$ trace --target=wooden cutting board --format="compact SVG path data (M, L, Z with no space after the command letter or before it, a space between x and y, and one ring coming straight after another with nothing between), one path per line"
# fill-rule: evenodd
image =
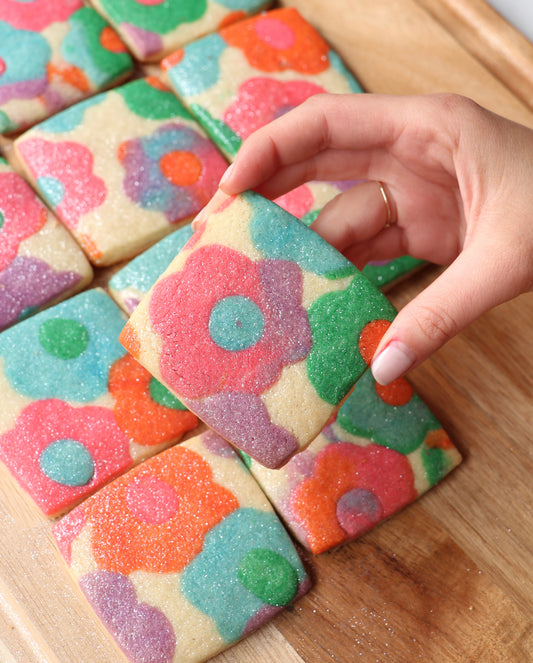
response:
M505 21L492 6L483 0L417 0L418 4L425 8L456 37L459 42L512 90L529 108L533 110L533 44L521 33Z
M375 662L390 663L471 661L513 663L533 662L533 352L532 348L533 296L528 294L485 315L412 374L416 388L443 423L466 458L462 466L424 497L356 542L318 557L305 555L316 583L310 594L265 627L214 660L220 663ZM430 0L289 0L281 4L296 6L329 40L368 91L404 94L451 91L468 95L496 111L533 127L533 112L449 30L428 11ZM71 578L52 540L49 524L0 466L0 663L120 663L124 660ZM428 268L389 293L394 304L400 308L440 273L438 268ZM103 271L96 282L105 284L108 275Z

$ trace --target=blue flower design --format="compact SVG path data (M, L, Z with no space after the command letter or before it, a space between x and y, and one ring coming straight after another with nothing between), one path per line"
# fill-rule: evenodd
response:
M277 214L272 214L272 203L252 192L248 192L242 195L248 199L253 208L253 217L250 223L250 231L252 242L267 258L280 259L296 262L302 269L330 279L336 279L356 274L358 271L352 263L311 229L287 212L281 209Z
M176 90L183 98L194 96L212 87L219 80L219 57L227 47L226 42L217 34L213 34L190 44L184 49L184 57L179 63L168 70L169 79Z
M126 321L119 309L106 294L98 290L91 290L75 297L16 325L0 334L0 357L3 361L4 374L14 390L27 397L34 399L58 398L72 402L90 402L107 392L109 369L114 362L125 354L124 348L119 344L118 337ZM24 344L19 342L24 337Z
M187 600L212 618L226 642L232 642L241 637L249 624L260 611L272 606L280 608L294 599L300 586L308 579L303 566L289 538L275 514L248 508L241 508L231 513L205 536L203 550L185 569L181 578L181 589ZM282 583L272 585L270 579L283 579Z
M40 130L49 133L66 133L75 129L82 123L86 110L91 107L100 104L105 98L107 93L102 93L86 99L40 123Z
M46 40L39 33L23 30L17 30L5 22L0 21L0 59L3 64L0 79L0 103L4 103L13 98L28 98L40 94L45 88L47 84L46 66L51 56L51 49Z
M121 292L127 289L132 289L135 293L137 301L135 302L128 300L127 307L130 312L135 308L141 297L145 295L173 259L182 249L193 234L191 226L186 225L166 237L134 259L112 277L109 282L110 288L120 296Z

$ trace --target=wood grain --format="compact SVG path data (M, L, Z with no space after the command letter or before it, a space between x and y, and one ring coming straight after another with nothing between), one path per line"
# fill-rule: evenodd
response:
M484 106L498 113L529 126L533 125L533 116L529 108L474 56L461 46L452 34L414 0L334 0L325 11L323 0L284 0L281 4L296 7L334 46L367 91L401 95L426 93L453 92L471 97Z
M307 596L258 632L214 659L218 663L250 663L272 661L292 663L350 662L355 661L388 663L439 662L526 663L533 660L533 517L532 500L533 452L533 355L531 347L533 300L529 294L497 308L479 319L412 374L412 380L421 395L443 423L466 458L463 464L426 496L354 543L318 557L303 555L317 584ZM468 95L493 110L533 127L533 113L494 73L416 0L290 0L281 4L296 6L326 36L369 92L411 94L450 91ZM0 661L7 663L122 663L123 659L71 578L53 542L48 523L0 465ZM400 308L438 275L440 269L429 267L391 290L388 297ZM105 285L108 272L98 272L97 283Z
M456 39L533 110L533 44L499 14L496 10L483 0L417 0L418 4L425 8L443 25L453 34Z

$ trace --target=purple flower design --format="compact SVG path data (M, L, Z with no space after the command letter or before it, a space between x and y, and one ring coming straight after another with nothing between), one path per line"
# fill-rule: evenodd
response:
M193 403L196 414L215 430L225 437L231 440L236 446L266 467L275 468L285 463L299 448L298 442L294 435L281 426L272 423L265 405L259 397L253 394L233 393L223 392Z
M70 271L55 272L47 263L37 258L20 256L14 259L0 274L0 329L7 327L23 317L46 304L62 293L75 286L81 278L80 274Z
M171 623L161 610L139 600L132 582L128 577L118 573L100 570L86 574L80 580L81 587L97 613L120 646L134 663L169 663L173 660L176 644L175 634Z
M128 140L119 147L119 158L126 171L123 187L128 197L144 209L163 212L170 223L184 219L197 213L210 199L216 190L220 179L227 166L225 160L209 140L196 131L185 125L174 123L162 126L150 136Z

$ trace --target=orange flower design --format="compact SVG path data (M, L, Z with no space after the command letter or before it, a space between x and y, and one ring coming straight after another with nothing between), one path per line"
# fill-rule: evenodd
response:
M326 70L330 66L328 58L329 46L313 27L306 22L294 8L272 10L266 15L260 15L254 18L239 22L220 31L220 35L229 45L242 50L251 66L269 72L291 69L306 74L315 74Z
M194 414L180 406L181 404L143 367L132 356L126 355L112 365L109 375L109 390L115 399L114 412L118 425L131 440L139 445L150 446L177 441L186 432L196 427L198 420Z
M133 328L126 323L124 327L119 336L119 340L128 352L134 357L139 357L140 351L140 342L138 336Z
M204 537L214 526L239 506L236 497L225 488L214 482L209 464L197 453L183 446L176 446L140 465L115 481L86 501L85 511L92 528L92 551L99 569L128 574L136 570L160 573L179 572L202 550Z
M294 516L306 532L309 546L313 553L318 554L364 533L381 520L391 515L416 498L413 471L406 457L396 451L374 444L362 447L349 443L332 443L316 456L313 475L297 485L291 495L291 505Z
M360 353L365 363L370 364L381 339L391 324L388 320L377 319L370 322L365 326L361 332L359 339L359 347ZM414 390L406 378L401 377L386 385L375 384L376 391L381 400L392 406L402 406L408 404L414 394Z
M444 450L449 450L455 448L451 440L446 432L442 429L436 429L428 432L426 436L424 441L427 447L432 448L436 448Z
M359 339L359 350L362 357L366 364L370 365L376 350L384 334L390 326L390 321L382 319L377 319L371 321L365 325L360 334Z

